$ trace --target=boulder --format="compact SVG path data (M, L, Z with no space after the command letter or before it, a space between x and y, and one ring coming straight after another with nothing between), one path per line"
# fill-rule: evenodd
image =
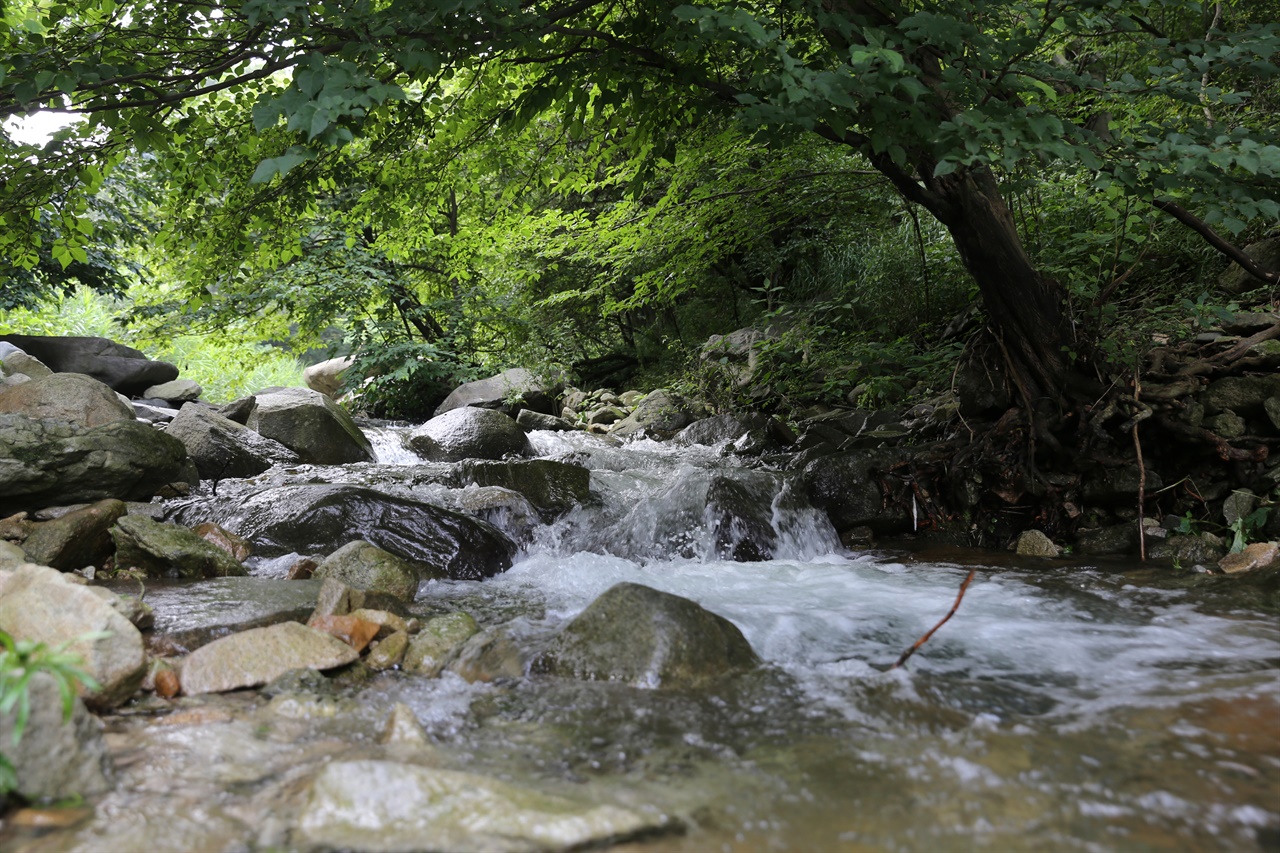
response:
M199 480L181 442L131 418L84 430L63 422L38 420L19 414L0 414L0 515L17 511L113 498L145 502L170 483L181 482L193 484Z
M487 461L467 461L458 466L457 479L464 485L494 486L512 490L522 495L536 508L548 516L561 515L590 498L590 471L578 465L542 459L503 462Z
M354 589L389 595L409 603L415 598L421 573L418 568L402 559L365 541L357 540L346 545L329 555L312 576L317 579L333 578Z
M535 666L535 671L589 680L618 681L645 688L675 688L692 687L727 674L750 669L760 661L739 629L728 620L687 599L633 583L621 583L610 588L565 627Z
M195 401L203 394L202 386L190 379L176 379L171 381L151 386L144 390L142 397L157 400L181 403Z
M647 435L659 437L669 437L694 422L695 418L693 405L679 395L665 389L658 389L646 396L628 416L614 424L609 431L610 435L623 437L643 432Z
M256 396L251 395L233 401L218 408L217 413L230 420L242 425L246 424L256 405Z
M1246 246L1243 251L1266 271L1280 272L1280 237L1272 237ZM1236 294L1263 286L1267 283L1258 279L1237 264L1231 263L1229 267L1220 274L1218 284L1221 289L1230 294Z
M1245 416L1265 416L1265 404L1269 398L1280 395L1280 374L1226 376L1211 382L1197 398L1203 404L1207 415L1214 415L1227 410Z
M779 430L774 426L774 419L758 413L733 414L727 413L696 421L675 435L674 440L678 443L686 445L724 445L733 452L745 455L751 455L778 449L781 445L778 439Z
M772 494L761 494L753 491L750 485L721 475L713 480L707 490L705 518L709 526L714 532L717 558L740 562L755 562L771 559L776 546L777 534L773 526Z
M498 460L510 455L531 455L532 449L524 432L511 418L501 412L483 408L468 407L453 409L432 419L416 429L409 437L409 444L414 451L429 461L457 462L466 459L483 459Z
M203 479L217 480L227 478L246 478L262 473L274 465L298 464L299 456L279 442L265 437L243 425L197 404L189 403L184 405L165 432L182 443Z
M0 335L0 341L10 342L41 361L55 372L84 374L92 377L121 393L132 396L151 386L176 379L179 371L173 364L151 360L139 350L99 337L56 337L17 335Z
M315 464L341 464L375 460L375 455L369 442L347 412L326 396L310 389L291 388L256 395L256 403L246 422L246 426L264 436L278 442L298 454L303 462Z
M867 526L877 535L891 535L910 531L912 524L909 508L899 507L887 502L876 476L878 472L887 470L903 457L893 451L867 451L841 453L822 457L808 463L803 472L804 489L811 504L827 513L836 529L841 532L857 527Z
M1018 556L1047 557L1058 557L1062 551L1044 532L1037 530L1028 530L1019 535L1015 549Z
M36 419L65 421L83 428L90 428L114 422L135 420L135 414L131 406L121 401L115 392L105 385L89 377L76 374L52 374L20 385L0 387L0 413L20 413Z
M450 509L364 487L337 484L284 486L248 494L224 505L216 518L210 518L209 507L195 502L177 510L173 519L183 524L211 519L252 543L256 553L267 558L292 552L304 554L330 553L355 540L364 540L416 565L422 574L441 568L453 579L477 579L491 576L509 568L516 550L515 543L489 524Z
M644 815L617 807L569 799L475 774L384 760L331 761L312 782L290 838L290 847L300 849L380 851L443 850L471 853L478 851L532 851L595 848L661 829L668 823L662 814Z
M284 622L279 624L245 631L213 641L195 650L187 658L181 674L182 691L188 695L222 692L265 684L291 670L300 669L327 670L352 662L358 658L358 652L348 644L328 634L294 622Z
M419 633L410 640L402 665L404 671L431 677L438 676L470 638L480 632L479 626L469 614L460 611L431 619L424 624Z
M16 719L14 710L0 715L0 752L16 770L17 786L14 792L28 800L65 799L98 795L110 791L112 768L102 736L100 722L88 712L80 699L74 699L70 719L66 718L58 684L49 673L37 672L27 685L30 712L23 735L16 743L13 737Z
M133 400L130 405L136 417L141 420L154 424L168 424L178 415L178 410L167 406L158 406Z
M326 360L310 366L304 370L303 378L307 387L333 399L337 398L342 388L343 382L343 374L354 363L354 358L350 356L344 356Z
M436 417L463 407L474 407L499 410L510 416L522 409L529 409L546 414L554 414L554 400L559 384L543 382L531 371L521 368L514 368L491 377L463 384L450 393L435 411Z
M195 584L148 585L146 599L153 609L154 628L147 642L152 655L184 655L216 639L240 632L290 621L305 622L315 609L321 584L317 581L282 582L276 579L253 577L229 577L204 580Z
M207 541L191 530L178 525L162 523L144 516L127 515L119 519L110 532L116 544L116 568L136 567L143 570L149 578L209 578L247 575L247 569L226 551Z
M242 563L252 555L252 547L246 540L215 524L207 522L194 527L193 531L196 535L226 552L236 560Z
M466 514L480 519L492 525L517 542L525 541L540 520L540 514L525 496L513 490L494 486L473 486L458 490L455 494L458 508Z
M56 519L33 523L22 547L31 562L69 572L90 565L101 566L114 549L109 531L119 518L125 515L127 508L124 502L116 499L106 499L65 514Z
M76 583L55 569L28 564L0 576L0 628L15 638L41 642L54 647L67 644L67 650L83 659L83 668L101 685L99 690L85 697L86 704L95 709L116 707L131 698L142 682L147 669L142 634L109 600L91 588Z
M36 358L19 349L8 345L10 349L0 360L3 365L6 374L10 375L17 374L24 375L31 379L37 379L53 374L51 370Z
M576 425L570 421L554 415L545 414L528 409L522 409L516 417L517 424L527 431L541 430L554 431L568 431L576 429Z

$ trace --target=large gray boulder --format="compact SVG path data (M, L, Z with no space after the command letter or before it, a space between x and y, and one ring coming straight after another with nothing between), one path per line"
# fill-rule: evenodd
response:
M0 336L0 340L11 343L38 359L55 372L85 374L128 396L136 395L151 386L177 379L179 368L169 363L151 360L139 350L99 337L51 337L10 334Z
M492 525L452 510L364 487L336 484L332 485L298 485L266 489L221 505L190 504L177 510L172 519L187 525L211 520L252 542L256 554L268 557L291 553L331 553L352 541L364 540L416 565L422 576L441 568L453 579L477 579L493 575L510 568L517 546Z
M284 622L276 625L248 630L213 641L197 649L189 655L183 667L181 677L182 691L188 695L223 692L266 684L291 670L302 669L325 670L344 665L358 659L358 653L353 647L328 634L294 622Z
M0 373L10 375L19 374L24 375L31 379L36 379L53 374L51 370L37 359L11 344L0 343L0 364L4 368Z
M182 526L162 523L141 515L126 515L118 520L111 530L111 535L116 544L116 568L140 568L149 578L194 579L247 575L247 569L229 553Z
M634 583L621 583L611 587L564 628L535 666L535 671L587 680L616 681L647 688L679 688L696 686L729 673L748 670L760 661L739 629L733 623L687 599Z
M673 392L659 388L646 396L628 416L616 422L609 430L610 435L624 437L640 433L663 438L672 436L695 421L694 407L688 400Z
M202 386L193 380L187 379L177 379L162 383L148 387L143 392L144 398L180 403L190 402L199 399L203 392Z
M112 594L75 583L55 569L27 564L11 572L0 573L0 628L15 638L41 642L54 647L68 644L67 650L83 659L83 667L100 685L101 690L85 696L86 705L99 709L116 707L131 698L142 682L146 667L143 639L139 631L122 613L123 608L112 603Z
M558 383L545 383L529 370L521 368L514 368L491 377L463 384L454 390L437 408L434 414L438 416L459 408L474 407L499 410L513 417L520 409L529 409L545 414L554 414L554 398L558 390Z
M474 853L481 851L543 851L593 848L663 829L669 821L661 814L644 815L622 808L575 800L475 774L386 761L334 761L325 766L311 784L291 837L291 848L310 850L408 851L435 850Z
M542 459L511 461L470 461L459 464L457 478L461 484L498 487L514 491L522 495L539 511L549 516L561 514L579 505L590 497L590 470L577 465Z
M111 763L102 738L100 722L88 712L80 699L75 698L70 719L65 718L62 698L57 682L48 673L38 672L28 683L29 716L22 738L16 744L13 737L16 720L16 710L0 715L0 752L15 768L17 780L16 794L30 800L63 799L94 796L110 790Z
M512 418L500 412L484 408L465 407L451 410L432 419L415 430L409 437L410 447L425 459L432 461L455 462L467 459L501 459L509 455L530 455L532 450L525 433Z
M297 464L300 460L298 455L279 442L265 437L247 427L196 403L184 404L165 432L183 444L202 478L215 480L227 478L246 478L262 473L274 465Z
M781 443L777 438L785 431L774 424L773 419L759 413L725 413L696 421L675 435L674 440L679 444L712 446L723 444L731 451L745 455L759 454L766 451L780 449Z
M62 571L69 571L92 565L101 566L114 549L109 531L116 521L125 515L127 508L125 502L115 499L106 499L67 513L53 520L32 523L31 530L21 546L31 562L56 568Z
M305 388L286 388L256 395L255 405L246 422L246 426L264 436L276 441L298 454L303 462L317 464L341 464L376 460L372 446L347 412L324 394Z
M892 451L855 451L821 457L808 464L802 473L805 490L811 505L826 512L837 531L842 532L861 526L870 527L875 533L885 535L910 531L912 522L908 509L894 505L882 492L877 475L888 469L902 457Z
M77 374L51 374L19 385L0 387L0 413L21 413L32 418L63 421L87 428L120 421L132 421L136 417L132 407L122 401L112 389L92 378Z
M366 541L358 540L346 545L329 555L314 573L313 578L321 580L331 577L350 587L363 591L385 594L410 603L416 596L421 570L408 562ZM438 575L445 576L442 570Z
M764 495L753 489L751 484L719 475L708 486L704 518L714 532L717 557L738 562L756 562L771 559L777 544L777 533L773 525L772 493Z
M163 488L177 481L192 484L199 480L181 442L131 418L84 430L62 421L39 420L20 414L0 414L0 514L114 498L124 500L147 501Z

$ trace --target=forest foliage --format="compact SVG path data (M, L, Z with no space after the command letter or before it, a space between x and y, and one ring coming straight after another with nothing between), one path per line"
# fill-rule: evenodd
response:
M0 261L5 306L31 305L79 285L132 297L128 320L160 338L197 329L313 351L357 351L378 413L407 415L450 383L513 364L576 372L585 381L698 379L698 350L708 336L755 323L778 332L756 405L822 400L878 404L945 383L964 337L943 339L948 324L976 302L1017 363L1026 389L1042 393L1074 364L1098 373L1134 362L1152 331L1179 324L1236 247L1277 227L1280 199L1280 28L1261 0L1153 0L710 3L466 0L330 3L289 0L168 4L87 0L64 3L6 2L0 32L0 117L55 109L78 120L41 145L1 136Z

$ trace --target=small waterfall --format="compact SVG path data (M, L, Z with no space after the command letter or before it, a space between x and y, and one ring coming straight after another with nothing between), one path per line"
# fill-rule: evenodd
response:
M423 460L406 443L413 426L363 426L362 431L372 446L377 464L400 465L420 464Z

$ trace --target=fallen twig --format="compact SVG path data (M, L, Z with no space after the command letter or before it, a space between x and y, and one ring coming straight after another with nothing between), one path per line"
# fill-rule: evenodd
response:
M911 647L904 651L900 657L890 669L895 669L900 667L921 647L931 638L933 634L947 622L957 611L968 587L975 575L977 569L971 569L961 585L955 601L949 612L930 630L916 641Z

